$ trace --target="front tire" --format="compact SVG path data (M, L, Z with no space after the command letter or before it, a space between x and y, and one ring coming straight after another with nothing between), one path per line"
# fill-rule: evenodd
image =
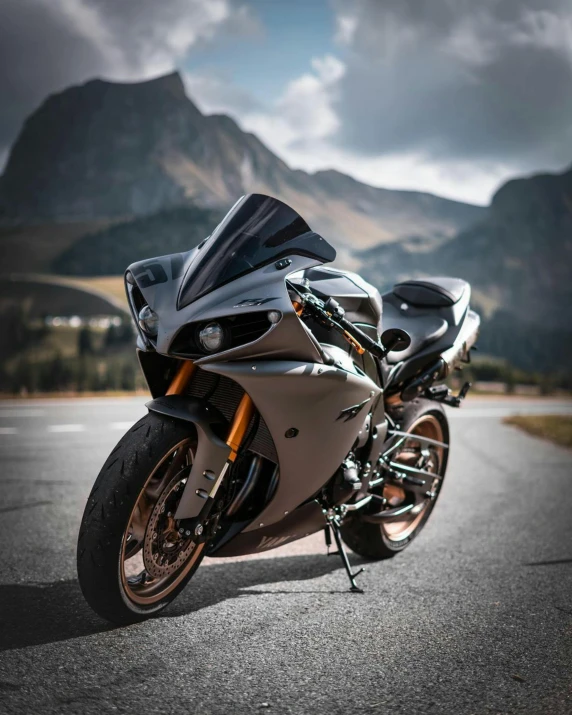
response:
M447 465L448 449L431 447L430 452L431 466L429 470L440 476L440 480L435 479L432 487L435 497L427 500L421 511L413 517L385 525L361 521L359 512L341 526L342 539L354 552L367 559L378 560L391 558L406 548L420 532L427 521L434 507L442 487ZM399 418L400 431L412 432L449 445L449 431L447 418L442 405L423 399L418 399L404 405L403 415ZM407 495L404 489L394 485L387 485L379 490L373 490L388 499L388 508L395 507L407 502ZM392 454L392 461L407 463L413 452L407 453L406 448L421 447L421 443L411 438L404 443L402 452Z
M86 600L99 615L117 624L127 624L146 619L164 609L181 592L203 559L205 543L197 544L178 535L173 517L189 473L196 447L196 435L192 426L186 423L150 413L127 432L107 459L93 487L84 512L78 540L77 561L79 583Z

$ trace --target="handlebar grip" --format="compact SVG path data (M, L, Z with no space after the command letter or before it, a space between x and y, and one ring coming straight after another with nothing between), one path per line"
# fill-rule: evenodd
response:
M365 349L380 358L384 357L387 353L386 349L368 336L356 326L345 318L345 311L341 306L334 298L329 297L324 305L325 309L330 313L341 327Z
M362 351L366 350L375 356L379 359L383 358L387 355L388 349L381 344L373 340L354 324L345 318L345 311L337 301L330 297L324 303L315 297L309 290L305 295L311 294L313 301L306 300L305 305L306 309L317 316L331 326L342 330L355 341L359 344L354 346L357 351L361 345Z
M337 322L355 339L369 352L381 359L388 353L383 346L372 339L356 326L344 317L337 318Z

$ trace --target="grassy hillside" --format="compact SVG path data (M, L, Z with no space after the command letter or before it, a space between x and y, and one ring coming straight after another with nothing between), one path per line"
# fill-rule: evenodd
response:
M100 293L110 300L123 307L127 312L128 306L125 291L123 275L111 275L109 276L81 277L75 278L64 276L55 276L55 278L63 283L75 286L83 290L94 291Z
M223 216L225 212L191 206L184 206L114 225L101 231L83 237L61 253L51 264L55 273L78 276L103 276L123 274L127 266L136 261L156 256L187 251L195 246L211 233Z
M0 273L6 274L15 272L20 273L37 273L50 272L52 263L60 253L68 249L81 237L98 231L109 226L110 222L106 220L101 221L58 223L10 226L6 225L0 225Z
M14 275L5 277L0 283L0 314L17 309L24 312L29 320L37 320L49 315L66 316L78 315L86 318L103 315L122 317L126 311L125 300L117 301L112 292L118 293L118 285L122 284L121 278L105 282L101 285L86 283L82 286L80 282L71 281L57 277L37 275ZM113 291L101 290L102 286L113 285Z

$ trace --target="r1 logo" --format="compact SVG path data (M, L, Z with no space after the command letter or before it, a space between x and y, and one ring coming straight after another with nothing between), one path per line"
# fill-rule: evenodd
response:
M167 275L162 265L157 262L150 262L140 266L141 272L134 275L141 288L145 288L168 281Z
M266 303L277 299L277 297L271 297L267 298L260 298L246 299L241 301L232 307L238 308L241 307L253 307L262 305Z

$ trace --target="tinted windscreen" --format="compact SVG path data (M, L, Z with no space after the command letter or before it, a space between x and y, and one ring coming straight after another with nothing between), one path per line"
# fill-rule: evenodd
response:
M184 279L178 303L181 308L214 289L261 266L271 263L287 255L302 255L324 262L334 261L336 254L335 250L322 238L311 230L304 220L297 212L277 199L258 194L250 194L239 200L203 245L196 259L190 267Z

